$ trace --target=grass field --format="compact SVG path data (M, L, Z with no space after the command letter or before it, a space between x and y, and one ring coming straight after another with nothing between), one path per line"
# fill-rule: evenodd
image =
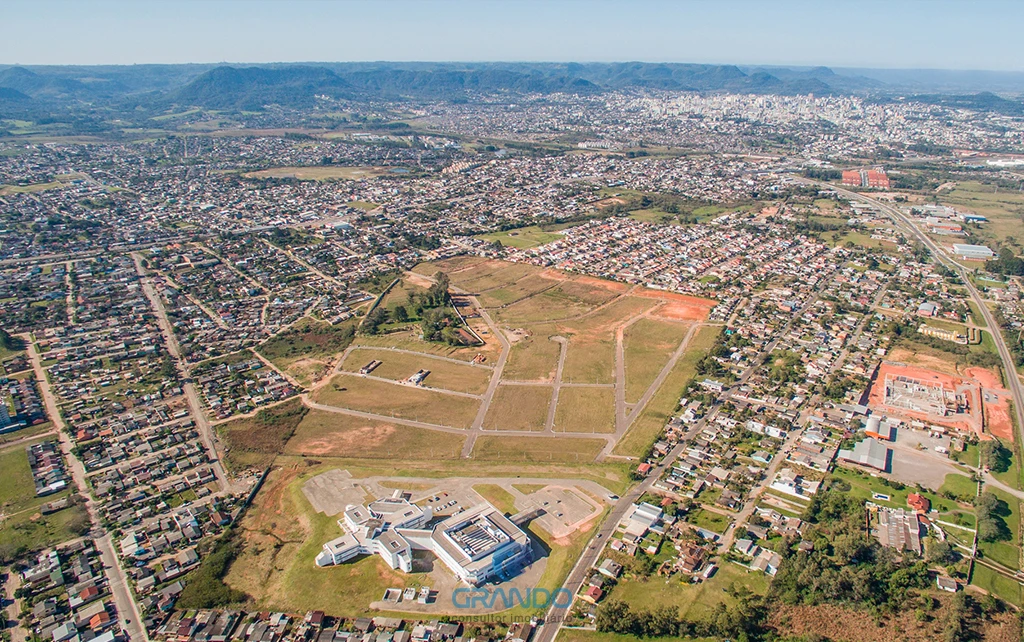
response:
M514 496L499 485L495 484L476 484L472 488L496 508L508 515L513 515L518 512L514 505Z
M496 436L478 436L472 455L477 460L489 460L550 463L558 462L581 463L593 462L606 443L604 439L571 438L567 437L551 437L543 438Z
M330 365L325 359L343 352L354 339L355 322L342 323L334 326L308 318L301 320L289 329L273 337L257 348L258 352L282 370L293 376L305 385L309 385L313 379L326 373Z
M459 347L437 342L427 342L420 339L417 332L398 332L382 336L373 336L361 335L356 337L354 344L361 347L376 347L395 348L466 361L471 361L483 351L478 348Z
M430 374L424 382L427 387L477 394L481 394L485 392L493 371L479 366L465 365L439 359L423 354L411 354L387 350L358 348L351 351L342 365L342 369L347 372L356 372L372 360L378 360L383 363L372 371L372 376L399 381L406 379L421 369L429 370Z
M484 429L491 430L542 431L544 428L551 398L551 388L546 386L520 386L513 385L498 387L484 421Z
M568 388L564 387L560 389L553 431L578 432L611 433L615 431L614 414L615 407L614 390L610 388Z
M736 564L724 563L710 580L697 584L680 581L679 577L665 578L654 576L645 581L633 580L620 582L610 593L607 599L624 601L634 608L650 609L653 605L676 607L682 617L692 620L701 620L710 614L719 602L729 604L733 600L726 590L733 584L744 587L754 593L765 594L769 582L767 576L758 572L749 572Z
M1019 606L1024 605L1024 588L1017 582L979 564L975 564L970 583L992 593L1010 603Z
M279 167L245 173L246 178L293 178L301 180L323 180L338 179L357 180L376 177L387 173L386 168L368 167L308 166L310 167Z
M1010 540L991 542L980 542L979 547L985 556L1008 567L1016 569L1021 568L1020 555L1020 503L1016 498L1000 490L992 488L986 488L986 492L991 492L1007 505L1010 514L1002 516L1010 533Z
M644 453L656 439L677 407L680 396L690 380L694 377L696 364L712 347L721 331L720 327L708 326L700 328L691 340L685 353L679 360L659 390L655 393L646 407L615 448L615 454L630 456L638 456Z
M76 537L74 529L88 523L88 517L83 507L74 506L46 516L39 514L39 508L42 504L69 496L70 490L45 497L37 497L25 446L16 446L0 453L0 469L4 479L0 486L0 513L5 517L0 523L0 559L20 551L34 551Z
M549 338L554 334L554 327L548 324L533 329L533 335L521 339L513 344L503 374L504 378L510 380L533 381L549 381L553 379L557 364L559 352L559 344Z
M339 374L334 377L329 384L316 391L313 396L314 401L327 405L459 428L468 428L472 423L480 403L477 399L452 395L426 390L410 385L391 384L346 374Z
M964 182L957 185L955 189L940 196L941 202L987 217L989 222L978 225L970 225L966 228L971 232L971 242L986 244L998 243L1003 244L1008 236L1015 236L1020 241L1021 217L1020 211L1024 204L1024 195L1017 191L1002 189L996 190L995 186L974 182Z
M649 387L684 338L690 327L688 324L675 323L647 318L641 318L626 330L624 340L626 383L626 402L635 403Z
M284 448L286 454L319 457L373 458L386 461L397 459L424 459L434 461L445 459L456 459L460 457L465 438L455 434L368 420L348 415L317 410L309 411L296 428L292 437Z
M942 485L938 490L940 494L945 492L949 492L958 497L962 497L968 499L975 497L977 492L977 484L964 475L956 474L947 474Z
M237 419L218 426L218 432L228 445L225 463L232 471L251 466L262 468L270 464L276 455L280 454L307 412L300 400L296 398L281 404L261 410L251 417Z
M498 241L504 246L525 249L540 246L562 238L557 232L570 226L566 225L563 226L545 226L545 230L538 226L532 226L488 234L478 235L477 238L492 242Z

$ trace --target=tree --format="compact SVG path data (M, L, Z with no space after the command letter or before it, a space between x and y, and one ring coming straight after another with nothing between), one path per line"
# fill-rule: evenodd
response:
M402 305L397 305L393 311L392 314L396 322L404 322L408 321L409 317L407 309Z
M956 562L957 556L954 550L949 543L944 542L938 542L929 547L928 556L928 561L945 566Z

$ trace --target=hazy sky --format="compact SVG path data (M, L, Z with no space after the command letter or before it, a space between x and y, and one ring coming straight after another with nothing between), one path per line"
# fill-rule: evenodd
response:
M963 69L1024 70L1024 53L1019 40L1024 20L1024 0L673 0L376 0L3 0L0 64L126 64L137 63L416 60L435 61L646 61Z

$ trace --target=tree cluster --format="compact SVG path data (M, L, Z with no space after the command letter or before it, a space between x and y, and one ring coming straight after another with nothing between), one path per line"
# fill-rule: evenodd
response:
M990 542L1010 539L1011 534L1004 517L1010 514L1007 504L988 490L975 497L974 504L976 513L978 538L983 541Z

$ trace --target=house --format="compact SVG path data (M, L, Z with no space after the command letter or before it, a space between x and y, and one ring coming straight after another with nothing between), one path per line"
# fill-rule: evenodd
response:
M954 593L958 591L959 585L953 578L943 575L938 575L936 578L936 585L938 589L948 592Z
M613 579L619 577L622 571L623 566L610 559L605 559L598 568L598 572Z
M930 509L930 501L926 498L916 493L910 493L907 498L907 503L915 512L920 514L927 513Z
M597 604L604 595L603 589L593 586L589 586L579 597L590 604Z

